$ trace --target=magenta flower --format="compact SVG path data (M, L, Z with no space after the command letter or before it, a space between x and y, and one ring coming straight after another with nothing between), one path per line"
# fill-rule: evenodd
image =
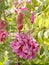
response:
M29 9L26 7L17 7L19 8L15 9L14 10L15 13L19 13L21 11L22 12L24 10L28 12L29 12Z
M8 36L8 33L6 31L2 30L0 30L0 42L4 42Z
M22 7L22 10L24 10L28 12L29 12L29 9L26 7Z
M31 18L30 16L31 23L34 23L35 17L34 13L31 13Z
M2 29L6 28L6 22L4 20L0 20L0 29Z
M12 47L12 52L14 52L17 56L21 58L31 60L29 59L35 58L39 48L39 44L38 44L31 38L30 37L28 34L24 33L17 33L15 34L15 38L10 44L11 49Z

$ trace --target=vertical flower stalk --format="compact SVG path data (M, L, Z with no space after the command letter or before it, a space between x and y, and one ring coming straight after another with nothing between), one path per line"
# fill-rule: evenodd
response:
M8 36L8 33L6 31L2 30L0 30L0 42L4 42Z
M8 36L8 34L5 30L6 28L6 21L4 20L0 20L0 42L4 42Z
M0 29L5 29L6 28L6 24L5 20L0 20Z
M34 23L35 17L34 13L31 13L30 20L32 24Z

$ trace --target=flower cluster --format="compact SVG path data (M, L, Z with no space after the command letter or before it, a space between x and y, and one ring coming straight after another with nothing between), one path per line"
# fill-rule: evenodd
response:
M35 58L39 48L39 44L37 44L35 40L31 38L30 37L28 34L24 33L17 33L15 34L15 38L10 44L11 49L12 47L12 52L13 52L19 57L25 59L32 60L30 59Z
M8 35L8 33L6 31L2 30L0 30L0 42L4 42Z
M8 33L3 29L6 29L6 21L4 20L0 20L0 42L4 42L5 41L7 36L8 36Z
M7 36L8 36L8 33L3 29L6 29L6 21L4 20L0 20L0 42L4 42L5 41Z

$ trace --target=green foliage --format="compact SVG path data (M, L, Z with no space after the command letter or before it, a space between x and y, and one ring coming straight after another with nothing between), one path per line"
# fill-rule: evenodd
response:
M19 61L21 64L22 65L49 65L49 0L44 0L46 1L42 0L39 0L42 2L42 6L37 0L31 0L32 2L32 4L31 5L27 3L26 6L28 9L34 11L34 12L36 16L34 23L35 24L31 24L29 17L30 17L30 13L25 11L22 12L25 14L24 19L23 26L24 24L22 31L27 32L25 33L30 33L28 31L32 32L30 36L36 39L36 40L39 44L40 45L40 49L38 53L36 58L31 60L31 61L26 60L22 59L19 59ZM10 45L10 43L14 38L14 33L17 32L18 32L16 24L16 15L18 14L16 14L11 11L10 12L11 8L13 11L13 9L12 0L9 0L9 3L8 0L0 0L0 19L5 18L7 25L7 29L6 30L11 34L9 36L4 43L1 43L0 41L0 65L5 65L3 64L8 65L13 65L18 62L16 61L18 60L15 54L13 54L11 49L9 45ZM35 8L38 7L37 9Z
M38 6L39 6L39 4L37 0L32 0L32 2L35 7Z

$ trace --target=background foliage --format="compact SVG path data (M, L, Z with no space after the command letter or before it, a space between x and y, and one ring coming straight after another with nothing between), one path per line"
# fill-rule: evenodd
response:
M29 19L28 16L29 18L29 13L25 12L23 12L27 15L24 17L25 20L23 24L24 25L22 31L25 32L29 33L30 30L31 36L32 37L36 39L36 40L40 45L40 49L36 58L30 61L24 60L20 59L22 60L19 59L21 64L24 65L49 65L49 0L38 0L40 1L35 0L31 0L32 2L31 1L32 4L31 5L27 3L24 4L24 6L28 7L28 9L33 11L34 12L36 16L35 20L33 24L31 24ZM13 65L18 62L16 62L17 60L17 59L14 54L13 54L9 45L10 43L14 38L14 33L18 31L16 26L16 22L14 21L16 21L15 17L16 19L16 15L17 14L13 13L14 6L13 5L13 1L11 0L0 0L0 19L4 18L6 21L7 25L7 29L6 29L10 34L8 38L9 39L5 39L7 40L3 43L0 43L0 65ZM19 5L18 3L16 6L16 9Z

